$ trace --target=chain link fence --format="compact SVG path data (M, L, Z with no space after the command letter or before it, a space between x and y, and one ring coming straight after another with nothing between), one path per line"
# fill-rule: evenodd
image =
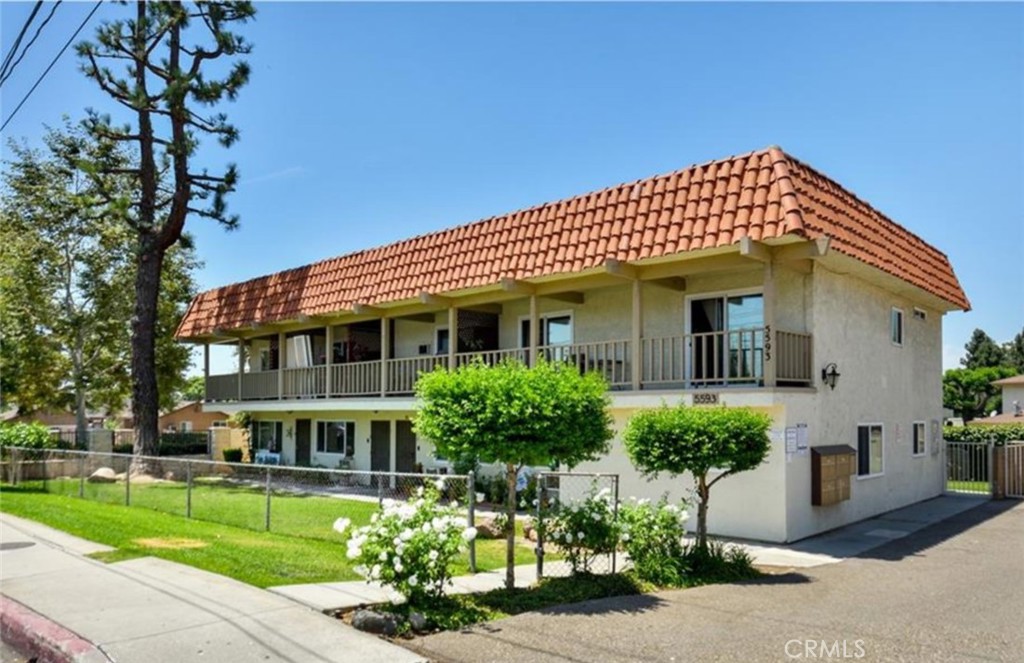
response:
M623 560L615 533L618 520L619 478L617 474L561 472L546 472L536 475L537 493L534 517L536 536L536 548L537 578L565 576L577 572L604 574L621 572Z
M403 501L416 498L418 488L443 478L442 502L458 504L471 526L475 518L475 481L473 475L397 473L262 465L185 458L136 456L128 454L49 449L41 450L8 447L3 450L0 475L9 484L105 503L147 508L183 517L296 537L339 541L341 536L332 529L336 518L348 517L355 526L365 526L386 499ZM470 570L475 572L475 540L469 547ZM145 464L145 473L132 473L133 463Z

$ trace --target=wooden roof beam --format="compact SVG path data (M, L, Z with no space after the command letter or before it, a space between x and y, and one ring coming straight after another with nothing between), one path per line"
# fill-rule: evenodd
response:
M604 266L606 273L615 276L626 279L635 280L639 278L639 269L634 265L613 258L605 259Z

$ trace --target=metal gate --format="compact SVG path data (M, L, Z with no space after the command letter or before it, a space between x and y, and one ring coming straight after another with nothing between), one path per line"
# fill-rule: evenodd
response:
M992 445L987 443L967 442L946 442L946 493L963 493L971 495L992 495Z
M1003 472L1005 496L1024 499L1024 442L1011 442L1006 444L1003 455Z
M993 456L991 443L965 442L950 442L946 443L947 474L946 479L946 492L981 495L991 495L992 463Z

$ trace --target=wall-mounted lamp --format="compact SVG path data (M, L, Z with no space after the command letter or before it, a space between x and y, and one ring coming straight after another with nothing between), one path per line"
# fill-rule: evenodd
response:
M823 382L830 387L833 391L840 376L836 362L832 362L823 367L821 374Z

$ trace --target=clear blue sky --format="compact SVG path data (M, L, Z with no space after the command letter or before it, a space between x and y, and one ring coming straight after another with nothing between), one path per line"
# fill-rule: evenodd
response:
M944 363L954 367L973 328L980 327L1002 342L1024 326L1024 6L1017 4L717 4L258 4L258 19L244 32L254 43L252 83L227 110L243 137L228 153L212 146L199 154L209 166L236 161L244 178L228 204L242 218L242 229L230 235L197 219L189 223L205 265L198 278L202 287L212 287L698 162L776 144L831 176L949 255L975 309L945 318ZM37 141L44 123L57 123L63 113L79 119L86 105L109 109L110 102L77 72L77 60L69 50L7 129L6 135ZM92 5L64 3L1 94L5 118ZM31 8L29 3L4 3L0 10L4 53ZM127 8L105 5L94 20L113 17Z

